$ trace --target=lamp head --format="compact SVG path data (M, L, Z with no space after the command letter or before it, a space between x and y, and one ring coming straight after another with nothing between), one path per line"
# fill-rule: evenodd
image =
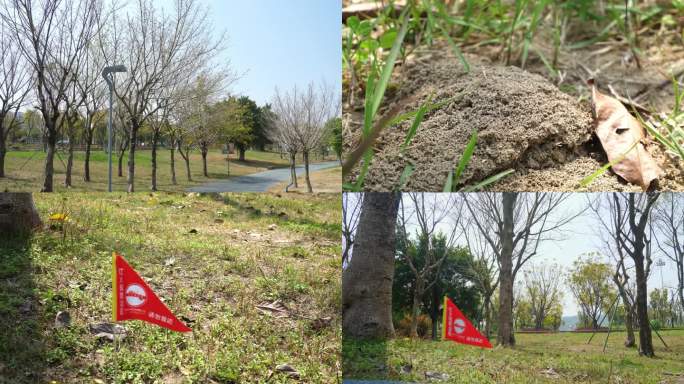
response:
M111 66L105 66L102 72L102 75L106 77L109 73L123 72L127 72L127 68L123 65L115 65Z

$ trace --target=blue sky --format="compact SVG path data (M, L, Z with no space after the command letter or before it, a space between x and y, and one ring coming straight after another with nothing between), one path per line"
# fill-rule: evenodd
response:
M250 0L246 1L224 0L207 0L216 33L226 32L228 37L228 49L222 55L230 60L234 69L239 73L247 72L231 89L233 94L247 95L261 105L270 100L277 85L283 91L295 85L302 87L312 81L317 82L324 81L341 91L341 0Z

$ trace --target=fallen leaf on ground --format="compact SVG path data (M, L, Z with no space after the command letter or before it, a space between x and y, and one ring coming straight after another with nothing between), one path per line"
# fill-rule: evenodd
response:
M281 300L277 300L271 303L263 303L256 306L257 310L262 313L271 315L277 318L282 318L289 317L289 312L286 306L279 301Z
M55 319L55 328L64 328L69 327L69 326L71 322L71 318L69 313L65 311L59 311L56 316Z
M332 318L333 317L323 317L315 319L314 319L311 324L311 328L314 330L319 330L327 327L331 324Z
M300 377L300 373L299 375L298 371L288 364L279 364L281 365L277 365L275 369L279 372L286 373L287 376L291 378L299 379Z
M632 116L621 102L616 99L598 91L592 78L588 83L592 88L592 104L596 126L596 133L607 155L609 162L617 162L611 167L616 174L631 183L640 185L644 191L654 187L653 183L664 173L648 152L644 144L645 140L645 134L644 129L636 118Z
M539 372L549 378L558 378L561 376L551 367L550 367L547 369Z
M449 376L447 374L443 373L426 371L425 374L425 378L429 380L441 381L446 380L447 380Z
M89 327L90 332L97 338L103 338L108 340L113 341L115 336L120 340L125 339L126 335L126 328L120 325L111 323L98 323L96 324L91 324Z

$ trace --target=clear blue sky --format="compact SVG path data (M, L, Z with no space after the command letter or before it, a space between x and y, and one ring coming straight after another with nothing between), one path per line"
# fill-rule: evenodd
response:
M228 49L223 55L230 60L234 69L240 73L247 72L231 89L232 93L249 96L261 105L270 100L277 85L283 91L295 85L302 87L312 81L319 82L324 80L341 92L341 0L207 0L217 35L224 31L228 34Z

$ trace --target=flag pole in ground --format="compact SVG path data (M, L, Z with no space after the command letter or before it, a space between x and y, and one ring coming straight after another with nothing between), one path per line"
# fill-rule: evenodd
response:
M114 371L115 377L117 376L119 359L118 360L119 346L119 340L117 336L118 330L118 324L116 310L117 312L117 303L118 297L116 275L117 277L116 268L116 253L112 251L112 317L113 325L112 330L114 349Z

